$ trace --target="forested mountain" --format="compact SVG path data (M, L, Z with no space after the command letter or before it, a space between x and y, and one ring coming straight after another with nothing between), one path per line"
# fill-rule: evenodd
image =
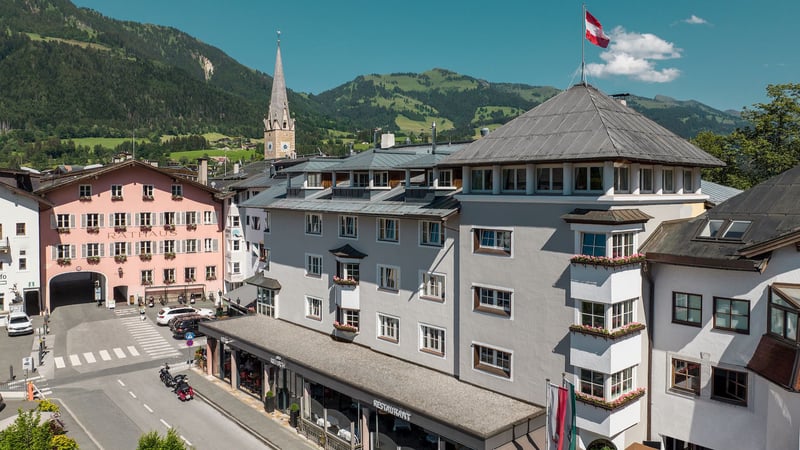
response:
M156 142L159 135L197 133L215 131L234 136L260 138L272 80L268 75L243 66L219 50L173 28L111 19L91 10L77 7L68 0L0 0L0 162L21 143L57 138L96 136L149 136ZM289 92L289 102L298 124L297 146L301 154L330 147L343 135L371 141L371 130L377 127L418 140L429 135L431 122L435 121L442 139L461 139L475 136L479 127L496 127L558 93L556 88L489 82L441 69L434 69L421 74L366 75L317 95ZM724 134L743 124L736 116L713 109L699 103L662 98L650 99L628 96L628 104L684 137L692 137L703 129ZM274 46L265 44L264 57L274 56ZM14 136L14 149L8 150L9 134Z

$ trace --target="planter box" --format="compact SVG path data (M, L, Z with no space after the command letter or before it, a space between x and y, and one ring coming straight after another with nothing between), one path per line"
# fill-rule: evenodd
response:
M632 264L621 266L606 266L576 263L572 263L570 269L570 295L574 298L600 303L611 304L637 297L641 297L642 283L640 269L640 264Z
M610 374L615 373L631 366L641 364L643 347L642 330L616 339L614 339L578 332L570 332L570 360L573 365L592 370Z

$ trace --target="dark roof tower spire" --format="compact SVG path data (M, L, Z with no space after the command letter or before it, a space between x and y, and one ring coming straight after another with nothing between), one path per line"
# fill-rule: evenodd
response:
M285 80L283 70L280 43L281 32L277 30L277 49L270 102L267 114L264 120L265 134L265 159L271 159L287 157L293 157L295 153L295 141L294 136L295 124L290 114Z

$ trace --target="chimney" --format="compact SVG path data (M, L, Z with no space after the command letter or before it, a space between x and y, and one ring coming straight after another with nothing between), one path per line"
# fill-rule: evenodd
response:
M395 135L392 133L385 133L381 135L381 141L380 148L383 149L390 148L395 146Z
M208 180L208 158L198 158L198 177L197 182L207 186Z
M237 162L238 163L234 163L233 168L233 174L236 175L239 173L240 169L239 163Z
M432 133L431 138L432 144L431 153L435 155L436 145L436 125L434 121L432 124Z

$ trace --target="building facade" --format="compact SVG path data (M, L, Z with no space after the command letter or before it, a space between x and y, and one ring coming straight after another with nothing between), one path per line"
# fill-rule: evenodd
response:
M217 191L204 185L137 161L130 160L97 169L81 171L43 182L37 192L53 204L53 208L39 217L41 244L40 254L45 310L57 307L62 298L78 296L113 308L116 302L131 302L151 298L174 302L180 295L188 299L220 290L222 286L222 226L218 219L222 214L222 203L216 196Z

